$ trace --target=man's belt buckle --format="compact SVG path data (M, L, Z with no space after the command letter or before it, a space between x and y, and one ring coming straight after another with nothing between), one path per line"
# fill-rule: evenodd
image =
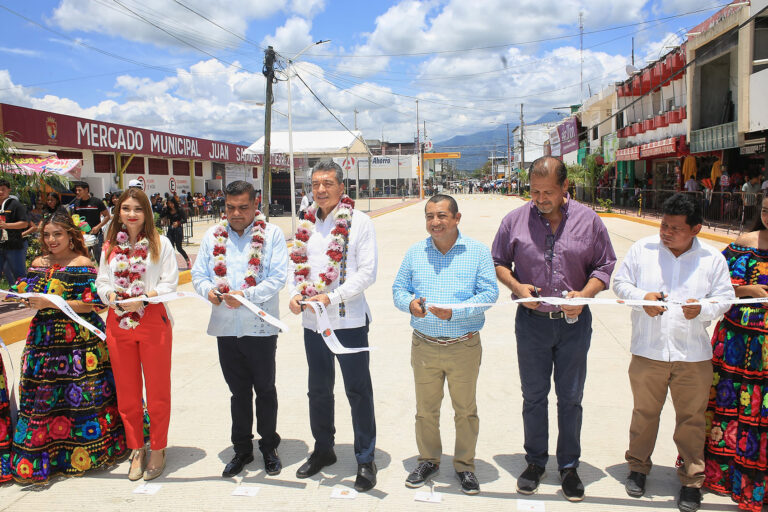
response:
M549 312L548 313L549 319L553 320L557 319L561 319L563 316L563 312L561 311L551 311Z

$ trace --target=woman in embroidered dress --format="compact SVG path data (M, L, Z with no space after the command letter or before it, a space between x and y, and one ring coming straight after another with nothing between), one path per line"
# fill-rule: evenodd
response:
M149 298L176 291L178 277L178 268L173 247L167 238L158 234L154 226L151 204L144 192L136 188L128 188L116 203L114 220L108 233L96 282L99 295L110 307L106 324L107 344L112 356L118 399L118 408L125 426L127 445L132 450L129 480L151 480L161 475L165 467L165 452L170 415L170 388L172 329L171 317L165 304L140 301L121 303L117 301L133 297ZM146 386L147 406L151 423L149 435L151 454L147 457L143 433L143 408L142 401L144 384Z
M9 401L10 392L3 362L2 356L0 354L0 483L9 482L12 477L10 469L10 452L11 434L10 399Z
M127 453L123 426L118 416L110 358L105 344L94 333L74 322L52 302L44 298L35 297L24 301L37 312L31 322L26 346L22 355L19 412L10 455L10 470L14 479L21 483L44 483L57 474L68 476L81 475L87 470L112 464L122 459ZM42 255L34 260L25 277L20 279L11 289L20 293L46 293L60 296L82 317L102 331L105 326L96 311L103 307L95 288L96 271L93 267L83 240L82 232L74 225L68 212L56 212L42 221Z
M767 304L733 305L715 328L713 339L713 382L707 414L708 431L705 452L705 487L719 493L729 494L742 510L761 511L765 498L765 486L768 469L767 449L768 437L768 314ZM751 232L744 234L724 250L737 298L754 297L768 297L768 198L762 200L761 214Z

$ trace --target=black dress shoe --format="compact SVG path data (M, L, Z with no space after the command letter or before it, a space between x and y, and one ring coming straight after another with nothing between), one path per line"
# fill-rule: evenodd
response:
M221 476L225 478L230 478L235 476L241 472L247 464L253 462L254 458L253 453L248 453L246 454L236 454L230 462L226 465L224 470Z
M265 468L266 473L271 476L277 475L281 472L282 468L282 463L280 459L276 449L271 450L271 451L263 453Z
M701 492L699 488L683 486L681 489L678 503L678 507L681 512L695 512L699 510L701 503Z
M463 472L456 472L456 475L460 482L461 486L462 492L469 495L474 495L480 493L480 488L479 483L474 473L475 472L465 471Z
M625 482L625 489L628 495L632 497L640 497L644 495L646 482L646 475L639 472L631 471Z
M545 472L545 468L534 464L529 464L527 468L518 479L517 484L517 492L526 495L534 494L538 488L541 479Z
M336 456L333 450L322 452L317 451L313 452L305 463L297 470L296 475L297 478L308 478L316 474L324 467L335 463L337 460Z
M418 488L422 486L433 476L439 472L439 465L427 461L423 461L409 474L406 480L405 485L410 488Z
M570 501L575 502L583 500L584 496L584 487L577 473L576 468L566 468L561 470L560 473L562 483L561 486L565 498Z
M359 492L365 492L371 489L375 486L377 481L376 476L377 472L377 468L374 461L366 463L358 464L358 468L357 475L354 487Z

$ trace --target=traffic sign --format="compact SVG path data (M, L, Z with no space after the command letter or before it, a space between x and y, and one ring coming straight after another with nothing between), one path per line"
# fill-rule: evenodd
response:
M425 160L448 159L461 159L461 152L445 152L443 153L426 153L422 156Z

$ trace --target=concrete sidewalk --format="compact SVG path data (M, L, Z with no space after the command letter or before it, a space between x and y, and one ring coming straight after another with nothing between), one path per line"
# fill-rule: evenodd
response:
M630 336L629 309L617 306L594 307L593 338L584 400L583 449L580 474L587 488L583 504L568 503L562 496L553 455L539 493L529 498L515 493L516 478L525 468L521 414L522 405L513 326L514 306L493 307L487 314L486 326L481 332L484 354L478 386L478 403L481 428L477 450L477 472L482 492L472 498L461 493L450 462L455 438L449 397L444 398L441 422L445 455L433 489L443 495L441 505L413 501L417 491L405 488L404 480L417 461L414 428L415 401L410 363L410 331L408 316L393 307L390 287L406 249L425 236L422 203L375 217L379 254L378 280L366 293L374 317L371 326L371 368L377 409L379 482L375 489L352 500L330 499L333 486L352 488L355 472L350 414L341 379L337 378L336 437L338 462L310 480L295 479L295 472L313 446L308 417L305 358L300 320L287 311L287 290L281 293L281 317L292 330L280 336L277 357L277 384L280 403L278 429L283 441L279 449L285 468L278 477L266 477L260 457L237 479L221 479L222 467L233 455L229 439L229 393L219 368L215 340L205 334L209 310L205 304L189 300L170 303L174 315L173 398L167 472L155 482L162 486L155 496L131 493L141 484L127 481L128 464L88 473L84 478L59 480L43 488L8 485L0 488L0 510L260 510L506 510L587 511L674 510L679 484L673 467L677 453L672 438L675 415L670 402L664 411L654 458L657 463L648 479L647 496L637 500L625 494L622 482L628 472L624 461L632 403L627 374ZM473 196L459 196L462 233L490 245L501 220L508 211L523 204L519 199L504 197L478 201ZM605 218L617 254L621 259L635 240L657 232L656 228L617 218ZM737 510L729 498L706 494L701 510ZM556 407L553 391L550 406L550 451L554 453L556 441ZM231 496L238 485L260 487L256 497ZM9 346L17 372L23 342ZM500 301L510 296L502 289Z

